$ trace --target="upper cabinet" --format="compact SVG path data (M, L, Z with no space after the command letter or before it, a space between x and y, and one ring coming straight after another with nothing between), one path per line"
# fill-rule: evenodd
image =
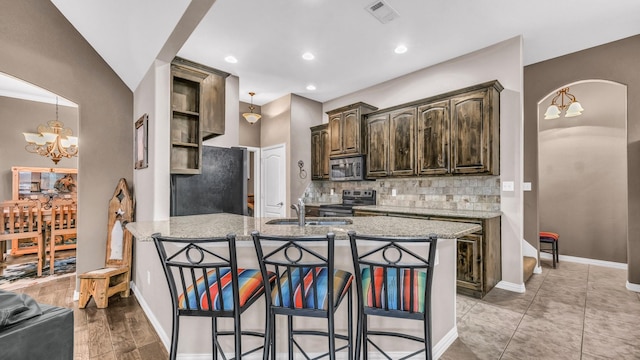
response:
M225 79L229 74L180 58L175 58L171 67L171 169L171 173L178 174L201 174L201 163L202 143L203 139L224 134L225 112Z
M474 91L454 97L451 101L451 155L451 172L455 174L484 173L499 174L499 92L494 86Z
M329 119L328 125L329 129L330 145L330 157L337 157L349 155L364 154L364 129L362 125L361 116L376 110L377 108L361 102L327 112Z
M366 131L367 165L367 177L403 176L415 174L414 146L416 114L416 107L412 107L367 117L365 124Z
M417 151L417 169L418 175L437 175L446 174L449 170L449 139L450 111L450 100L444 100L435 102L420 106L417 109L418 118L417 123L417 139L416 143Z
M404 176L425 176L451 174L480 174L499 175L499 92L503 89L499 82L493 81L437 96L369 114L365 118L367 154L367 177Z
M311 163L312 161L311 170L312 180L329 179L329 164L330 142L328 127L328 124L323 124L317 126L311 127Z

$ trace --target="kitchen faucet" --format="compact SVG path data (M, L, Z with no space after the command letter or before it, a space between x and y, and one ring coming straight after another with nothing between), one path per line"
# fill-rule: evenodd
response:
M293 204L292 203L291 208L295 210L298 218L298 225L301 226L305 226L305 206L304 202L302 198L298 198L298 200L297 204Z

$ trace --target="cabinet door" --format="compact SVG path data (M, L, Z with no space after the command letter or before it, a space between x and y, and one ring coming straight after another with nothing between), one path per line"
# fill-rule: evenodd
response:
M449 130L450 118L450 109L449 100L439 102L425 105L418 107L417 134L417 171L419 175L427 175L446 174L449 170L449 144L450 134Z
M330 156L341 155L342 151L342 113L330 115L329 120L330 146Z
M201 112L202 118L202 128L203 140L218 135L223 135L225 131L225 77L215 74L211 74L203 80L202 87L203 94L202 99L202 108Z
M322 153L321 132L317 131L311 133L311 173L312 179L322 179L322 172L321 168L323 164Z
M367 150L368 148L366 165L367 171L367 177L383 177L388 175L389 163L388 159L389 153L389 114L381 114L367 119L366 123L367 137Z
M360 114L358 109L353 109L343 113L342 118L342 154L360 154Z
M409 108L393 112L389 115L390 133L389 164L389 174L398 176L405 175L415 175L415 152L414 154L415 134L416 108Z
M480 173L489 172L490 161L491 121L490 117L491 107L487 97L488 92L486 89L457 97L452 99L451 139L453 139L452 146L452 162L451 167L453 173Z
M330 169L329 165L330 143L330 138L329 133L326 129L320 132L321 154L321 168L320 166L321 174L321 178L325 179L329 179L329 169Z
M470 234L457 239L457 287L466 289L482 291L482 268L481 264L482 258L482 235Z

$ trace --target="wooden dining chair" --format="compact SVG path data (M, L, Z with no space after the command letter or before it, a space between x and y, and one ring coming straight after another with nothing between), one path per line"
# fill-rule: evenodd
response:
M130 282L132 247L132 234L124 228L127 223L133 221L133 215L135 206L133 198L125 180L121 178L118 183L112 197L109 202L105 267L84 273L79 275L80 283L80 292L78 304L78 308L85 308L91 297L95 300L97 308L107 308L109 297L119 293L121 297L128 297L130 293Z
M51 218L49 222L49 251L50 273L52 276L54 273L54 265L56 245L56 240L59 235L64 245L64 235L73 235L77 237L77 203L75 200L67 199L53 199L51 206Z
M0 242L9 241L18 241L22 239L35 239L37 244L37 275L41 277L45 258L45 253L44 240L42 230L42 207L40 201L26 200L12 200L8 201L0 202L0 214L2 214L2 230L0 230Z

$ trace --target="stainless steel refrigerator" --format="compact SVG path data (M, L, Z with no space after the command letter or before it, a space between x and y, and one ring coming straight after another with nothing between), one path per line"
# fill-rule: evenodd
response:
M229 213L247 215L247 148L227 148L208 146L202 146L202 174L192 175L171 175L171 216L175 216L220 213Z

